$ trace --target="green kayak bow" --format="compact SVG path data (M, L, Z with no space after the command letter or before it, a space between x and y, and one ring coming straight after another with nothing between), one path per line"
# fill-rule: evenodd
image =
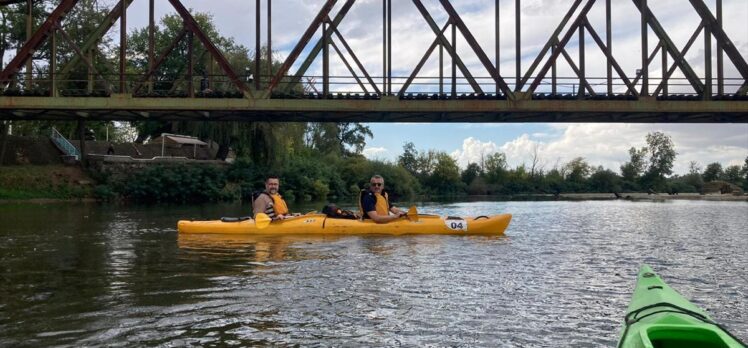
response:
M680 347L721 348L746 347L744 343L710 318L707 313L690 302L670 287L647 265L643 265L639 271L637 284L625 317L624 326L618 346L620 348L659 348Z

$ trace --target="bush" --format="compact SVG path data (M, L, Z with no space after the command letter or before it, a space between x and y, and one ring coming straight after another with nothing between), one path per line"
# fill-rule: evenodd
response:
M316 179L313 184L313 197L319 200L325 200L330 192L330 190L327 184L322 182L320 179Z
M211 201L218 201L228 199L231 195L223 190L226 184L225 172L220 168L209 166L165 165L147 168L127 178L124 182L114 183L115 191L127 199L137 202L158 203L199 203Z

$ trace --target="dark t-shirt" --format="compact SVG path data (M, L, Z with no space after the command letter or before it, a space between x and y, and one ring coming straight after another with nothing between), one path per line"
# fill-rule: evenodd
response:
M368 217L366 213L370 212L371 211L376 211L376 197L373 195L366 194L362 199L362 207L364 212L364 216Z

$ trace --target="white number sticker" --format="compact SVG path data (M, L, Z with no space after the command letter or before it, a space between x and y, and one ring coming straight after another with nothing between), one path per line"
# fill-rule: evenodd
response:
M447 227L451 230L458 231L463 231L467 232L468 228L468 226L467 221L466 221L462 219L449 219L444 221Z

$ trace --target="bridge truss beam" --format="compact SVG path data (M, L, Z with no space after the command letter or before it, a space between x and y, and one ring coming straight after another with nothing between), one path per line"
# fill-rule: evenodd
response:
M502 1L514 4L517 77L503 77L499 71L500 42L499 13L502 0L496 0L496 49L493 63L450 0L439 0L439 9L446 13L446 22L441 28L420 0L412 0L412 10L420 15L434 36L425 38L432 42L408 77L392 76L392 0L382 0L383 16L382 76L373 76L354 52L339 28L348 14L356 9L354 0L346 0L340 7L337 0L320 1L320 10L277 71L268 64L264 82L260 65L261 0L256 0L256 45L253 87L248 72L242 79L179 0L168 0L185 27L156 60L154 49L153 0L150 0L149 43L147 69L138 73L132 86L125 82L126 36L120 38L119 75L109 78L94 66L94 56L111 71L115 59L105 57L96 46L119 19L121 28L126 27L127 7L136 0L119 0L99 26L78 46L65 30L65 16L78 6L78 0L61 0L43 24L32 33L30 29L25 43L0 73L0 119L74 119L80 117L110 119L121 117L125 119L181 117L194 120L207 113L210 119L253 119L258 117L280 121L299 120L422 121L450 122L487 120L492 122L597 120L607 122L744 122L748 107L748 66L745 55L737 49L722 27L722 0L717 0L716 14L701 0L688 0L701 22L685 46L679 48L648 5L647 0L630 0L641 18L642 59L635 77L628 77L613 52L611 30L611 0L574 0L526 71L521 71L521 20L520 1ZM199 42L222 71L212 78L226 79L226 94L238 92L240 97L223 99L199 98L193 71L193 41ZM164 98L153 94L153 78L159 74L159 66L181 41L189 39L183 85L175 82L170 91L179 90L189 98ZM95 75L101 81L106 96L98 98L67 97L60 90L71 71L82 64L89 70L89 95ZM65 40L70 59L59 70L54 57L40 66L52 68L41 79L31 80L33 54L49 44L55 53L57 34ZM419 83L424 65L438 47L440 65L438 98ZM700 35L704 37L705 67L710 68L716 59L716 88L712 88L711 68L701 76L685 57ZM587 51L602 50L607 70L606 83L593 83L587 65ZM331 52L338 55L350 74L351 83L333 84L329 65ZM600 4L605 7L605 42L602 30L594 28L587 16L592 8ZM443 51L452 64L451 93L443 94ZM33 84L41 81L51 81L45 96L25 97ZM580 87L570 95L557 94L559 78ZM675 71L681 71L691 92L675 92ZM266 0L267 47L271 47L271 0ZM659 54L662 58L662 77L651 76L649 67ZM319 59L323 60L323 76L309 77L306 72ZM311 48L295 73L290 71L320 30L322 35ZM305 91L317 90L312 79L321 78L323 93L294 95L301 85ZM739 76L724 77L723 53L735 68ZM475 95L467 98L458 93L457 84L470 86ZM557 77L557 63L570 67L572 76ZM0 0L0 6L13 6L30 0ZM659 41L653 51L647 41L650 30ZM25 67L25 92L17 87ZM458 33L467 45L458 51L456 47ZM361 98L340 97L362 92L366 95ZM592 49L584 49L586 38L593 40ZM569 54L575 45L579 50L578 59ZM650 91L650 80L659 80L655 89ZM489 76L478 76L472 70L480 71ZM462 76L459 83L456 76L458 69Z

